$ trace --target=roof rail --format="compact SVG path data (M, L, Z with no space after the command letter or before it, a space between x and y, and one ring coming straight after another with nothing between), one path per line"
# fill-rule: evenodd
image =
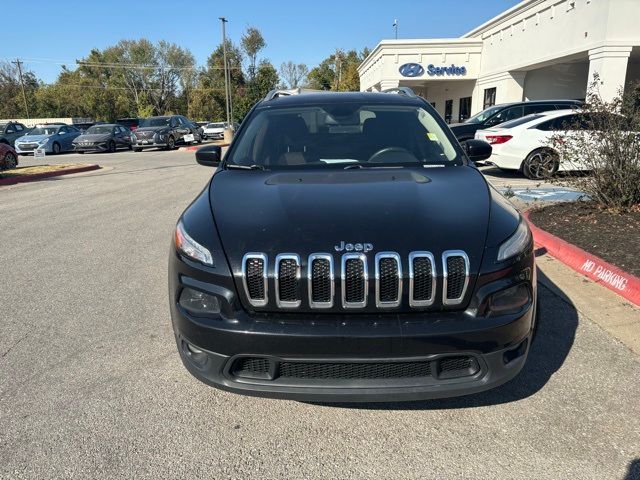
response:
M268 92L262 101L269 101L279 97L295 95L310 93L323 93L328 91L322 90L313 89L297 87L292 89L275 89Z
M397 87L383 90L379 93L390 93L404 95L410 97L415 97L417 96L411 88L403 86L401 87Z

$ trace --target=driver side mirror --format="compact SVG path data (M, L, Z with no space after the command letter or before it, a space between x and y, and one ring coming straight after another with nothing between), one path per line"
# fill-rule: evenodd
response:
M221 147L216 145L208 145L210 146L205 146L197 150L195 155L197 163L201 165L211 167L215 167L219 166L221 159Z
M463 149L467 155L470 160L474 162L479 161L485 160L491 157L492 151L492 146L488 143L482 140L470 139L463 143Z

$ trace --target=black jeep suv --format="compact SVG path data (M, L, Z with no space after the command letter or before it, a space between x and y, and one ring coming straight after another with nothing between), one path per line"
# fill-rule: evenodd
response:
M464 152L434 108L405 88L393 93L314 93L283 96L274 91L251 110L221 162L219 146L202 147L195 156L200 164L218 167L208 185L182 215L176 226L169 262L170 311L179 353L187 369L202 382L237 393L312 401L370 401L411 400L462 395L497 387L512 378L523 368L533 336L536 306L536 281L532 237L525 220L483 177L471 162L489 157L491 146L475 139L467 142Z

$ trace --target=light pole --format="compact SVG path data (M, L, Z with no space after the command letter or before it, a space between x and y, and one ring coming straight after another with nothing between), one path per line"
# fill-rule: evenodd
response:
M394 20L393 26L395 30L395 38L397 41L398 35L397 31L398 29L398 21L399 20L395 19Z
M223 51L224 72L225 84L225 94L226 114L227 124L230 128L230 96L229 87L228 68L226 52L226 34L225 25L227 21L225 17L219 17L222 24Z

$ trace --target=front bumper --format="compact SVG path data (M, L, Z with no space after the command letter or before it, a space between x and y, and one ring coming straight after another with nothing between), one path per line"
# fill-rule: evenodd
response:
M108 151L108 143L102 144L85 145L73 144L73 151L80 152L101 152Z
M172 323L181 359L191 374L205 383L235 393L303 401L348 402L381 401L406 401L466 395L497 387L515 377L524 366L533 332L536 304L534 288L531 304L517 314L479 318L462 311L368 314L251 314L240 309L232 286L206 283L198 271L175 257L170 262L170 290ZM180 291L185 287L211 292L223 301L222 314L214 317L193 317L176 302ZM463 361L463 368L452 374L444 365ZM263 365L252 370L238 367L245 365Z
M43 147L39 145L33 146L30 144L21 147L19 144L15 144L14 148L18 154L24 155L27 154L33 154L38 148L42 148L47 153L51 153L52 151L51 147L49 143Z
M135 148L139 149L150 148L165 148L169 147L167 143L145 143L135 142L137 143L133 143L132 147Z

